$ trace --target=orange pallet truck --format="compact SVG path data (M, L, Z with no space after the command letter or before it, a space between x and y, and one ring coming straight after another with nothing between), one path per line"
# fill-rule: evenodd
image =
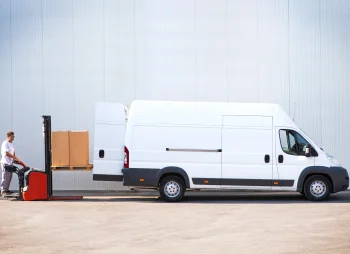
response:
M4 198L15 198L16 200L31 201L38 201L61 200L79 200L83 198L83 196L52 196L52 163L51 140L51 116L43 116L43 131L45 147L45 170L33 169L27 166L22 162L15 161L13 165L6 165L4 170L14 173L18 175L19 187L19 193L15 193L4 196ZM18 164L22 166L22 169L15 165Z

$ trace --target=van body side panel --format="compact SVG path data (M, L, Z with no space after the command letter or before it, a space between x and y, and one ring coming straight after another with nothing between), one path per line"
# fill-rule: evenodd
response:
M93 165L94 163L93 172L93 180L98 181L123 181L122 169L124 165L124 154L125 122L125 114L123 105L116 103L97 103L95 109L95 119L94 142Z
M181 168L186 172L189 182L191 188L201 188L195 185L191 179L196 177L203 178L221 178L221 127L217 126L161 124L134 124L131 128L132 135L128 147L130 154L130 168L154 168L161 169L171 167ZM204 186L208 188L219 188L220 184L216 186Z
M273 118L269 116L223 116L222 139L222 175L221 188L239 188L266 189L270 190L273 183L273 166L272 162L273 152Z

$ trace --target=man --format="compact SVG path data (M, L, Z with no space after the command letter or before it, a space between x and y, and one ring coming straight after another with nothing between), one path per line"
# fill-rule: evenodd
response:
M2 157L0 162L1 162L2 175L1 190L1 195L5 196L6 195L13 193L9 191L10 184L12 179L12 173L5 170L5 165L11 165L16 161L21 161L16 157L13 142L15 135L14 137L14 132L10 131L7 134L7 139L2 143L1 148L1 153Z

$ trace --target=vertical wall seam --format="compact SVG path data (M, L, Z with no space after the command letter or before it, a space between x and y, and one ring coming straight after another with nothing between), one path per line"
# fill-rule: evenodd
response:
M195 37L194 35L195 41L195 97L197 102L198 100L198 96L199 92L198 85L198 46L197 41L198 43L197 30L197 22L196 11L197 5L196 0L194 0L194 29Z
M256 54L257 58L256 59L256 78L258 93L258 102L260 102L260 98L259 75L259 0L256 0L256 19L257 17L256 24L256 36L257 34L256 41L256 51L257 49Z
M134 0L134 33L133 35L134 39L134 98L136 101L137 97L137 49L136 45L137 41L136 36L136 0Z
M11 70L10 74L11 80L10 82L11 86L10 90L11 98L11 108L10 110L11 114L11 129L15 128L14 127L13 110L14 106L13 91L13 32L14 30L12 17L13 5L13 1L10 1L10 39L11 43L10 48L11 46L10 52Z
M229 42L228 29L228 13L227 0L225 0L225 20L226 44L226 100L228 103L229 99L229 77L228 73L229 59L229 46L228 40Z
M44 40L43 36L44 32L44 14L43 16L44 9L43 4L43 0L41 0L41 38L42 46L41 44L42 58L41 68L42 74L41 76L42 80L42 90L43 94L40 95L43 97L44 97L42 101L42 113L45 113L46 111L46 103L47 99L46 95L47 91L46 92L47 87L45 87L44 78Z
M73 101L72 105L73 109L72 108L73 114L72 112L73 118L73 129L77 128L76 127L76 116L75 118L76 112L76 96L75 77L75 42L74 19L74 2L75 1L71 0L71 14L72 20L71 18L72 26L72 47L73 51L72 58L72 64L73 72L72 70L73 75L72 82L73 82L72 87L73 85Z
M104 88L103 96L105 102L106 100L106 64L106 44L105 27L105 0L103 0L102 3L102 24L103 42L103 83Z
M320 22L321 18L321 3L319 0L318 5L318 21L319 39L319 75L321 75L322 71L322 53L321 55L322 48L322 44L321 37L322 39L321 33L322 29L321 28ZM320 114L319 116L322 120L323 110L322 104L323 106L322 99L322 89L318 88L320 89L319 96L319 102L320 108L319 106ZM322 142L323 140L323 132L322 123L321 121L320 128L320 145L323 146ZM322 79L323 78L320 78L320 82Z
M288 0L287 11L287 69L288 81L287 79L288 85L287 83L288 89L288 104L289 106L288 111L290 116L291 114L291 90L290 77L291 73L290 54L290 0Z
M167 50L169 47L167 41L168 43L168 19L167 21L168 8L165 8L165 31L164 40L165 44L163 50L163 65L167 66L168 60L168 50ZM168 98L168 89L165 89L165 99L167 102ZM157 84L157 85L161 87L161 82ZM165 83L166 87L168 84L169 83Z

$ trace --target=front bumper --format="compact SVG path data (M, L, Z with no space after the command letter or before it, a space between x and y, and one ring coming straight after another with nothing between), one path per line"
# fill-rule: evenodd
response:
M333 181L333 193L337 193L338 192L347 190L349 187L349 176L348 172L345 168L341 167L332 167L330 168L332 183Z

